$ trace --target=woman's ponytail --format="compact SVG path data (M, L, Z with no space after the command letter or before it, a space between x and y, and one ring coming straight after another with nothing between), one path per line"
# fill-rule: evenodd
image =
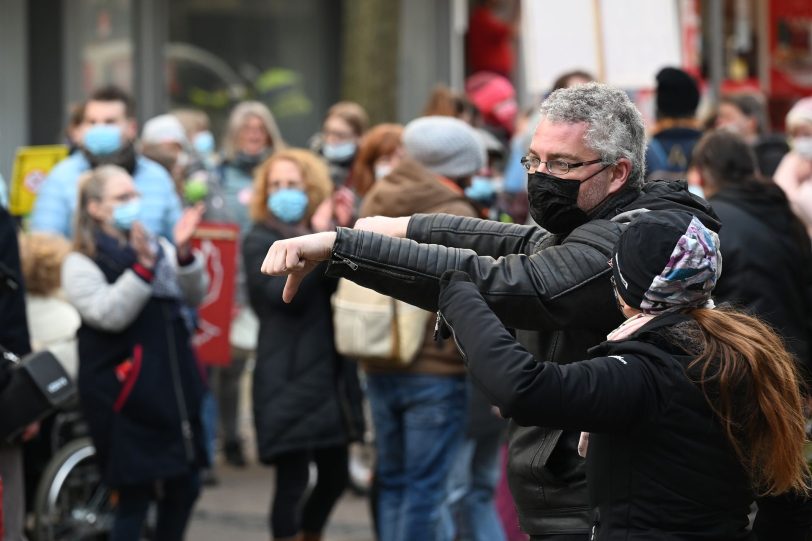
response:
M702 390L709 404L721 421L728 439L743 465L750 474L755 489L762 494L777 494L792 490L809 494L809 473L803 451L805 432L799 373L796 360L786 349L782 341L766 324L744 313L720 309L695 309L689 313L700 328L703 342L701 352L688 368L688 374Z

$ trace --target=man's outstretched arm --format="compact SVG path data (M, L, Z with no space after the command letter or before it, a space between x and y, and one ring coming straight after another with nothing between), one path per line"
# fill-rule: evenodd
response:
M607 263L621 226L602 221L584 226L585 230L573 232L565 243L528 255L516 254L496 259L477 255L474 251L436 245L420 244L408 239L393 238L369 232L339 228L337 233L324 233L280 241L271 247L262 268L267 274L290 275L283 295L286 301L292 298L303 276L319 261L329 259L327 274L347 278L361 285L429 310L436 310L440 276L447 270L462 270L469 274L486 301L504 324L512 328L547 330L576 325L581 328L606 327L603 314L616 314L608 278ZM585 313L584 306L591 306Z

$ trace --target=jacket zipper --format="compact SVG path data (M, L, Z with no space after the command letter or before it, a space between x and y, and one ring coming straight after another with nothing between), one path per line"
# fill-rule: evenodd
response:
M367 268L375 272L403 280L414 281L414 277L407 274L400 273L377 266L361 264L354 262L343 256L333 253L332 256L336 261L336 263L345 264L352 270L355 271L362 267Z
M171 325L167 325L167 337L169 344L170 365L178 410L181 418L181 423L180 427L186 456L189 463L194 463L195 459L195 455L193 441L193 433L186 406L185 396L180 379L180 370L176 347L174 331ZM171 315L167 306L163 305L164 314L168 324L171 320Z
M354 271L358 269L359 265L348 259L342 256L336 255L338 254L333 254L333 256L339 260L341 262L347 265Z
M463 349L456 336L454 328L449 324L442 314L440 310L438 310L435 322L434 333L434 340L437 342L440 338L439 334L440 326L444 324L450 329L451 335L453 339L457 349L462 357L466 365L468 361L467 355Z

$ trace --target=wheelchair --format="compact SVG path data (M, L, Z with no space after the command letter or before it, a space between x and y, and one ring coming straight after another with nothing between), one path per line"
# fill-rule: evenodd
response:
M26 483L29 535L33 541L93 541L107 539L113 523L115 494L103 484L95 459L96 451L87 433L87 428L76 402L43 421L40 434L36 439L25 446L26 474Z

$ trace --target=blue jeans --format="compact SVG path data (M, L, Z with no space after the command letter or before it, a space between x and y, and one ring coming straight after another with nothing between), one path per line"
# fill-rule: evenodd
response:
M379 492L377 515L380 541L442 540L440 527L441 509L445 500L447 478L453 459L462 440L466 413L466 384L463 376L444 376L393 374L369 374L367 379L369 400L374 424L377 456L376 477Z
M217 403L213 394L210 390L206 390L202 397L201 412L201 419L204 439L210 467L214 469L216 449Z
M443 510L443 535L450 540L456 538L462 541L505 541L506 537L494 503L494 493L501 474L500 450L502 439L502 432L494 432L474 438L467 437L454 458L453 466L448 480L447 503Z

